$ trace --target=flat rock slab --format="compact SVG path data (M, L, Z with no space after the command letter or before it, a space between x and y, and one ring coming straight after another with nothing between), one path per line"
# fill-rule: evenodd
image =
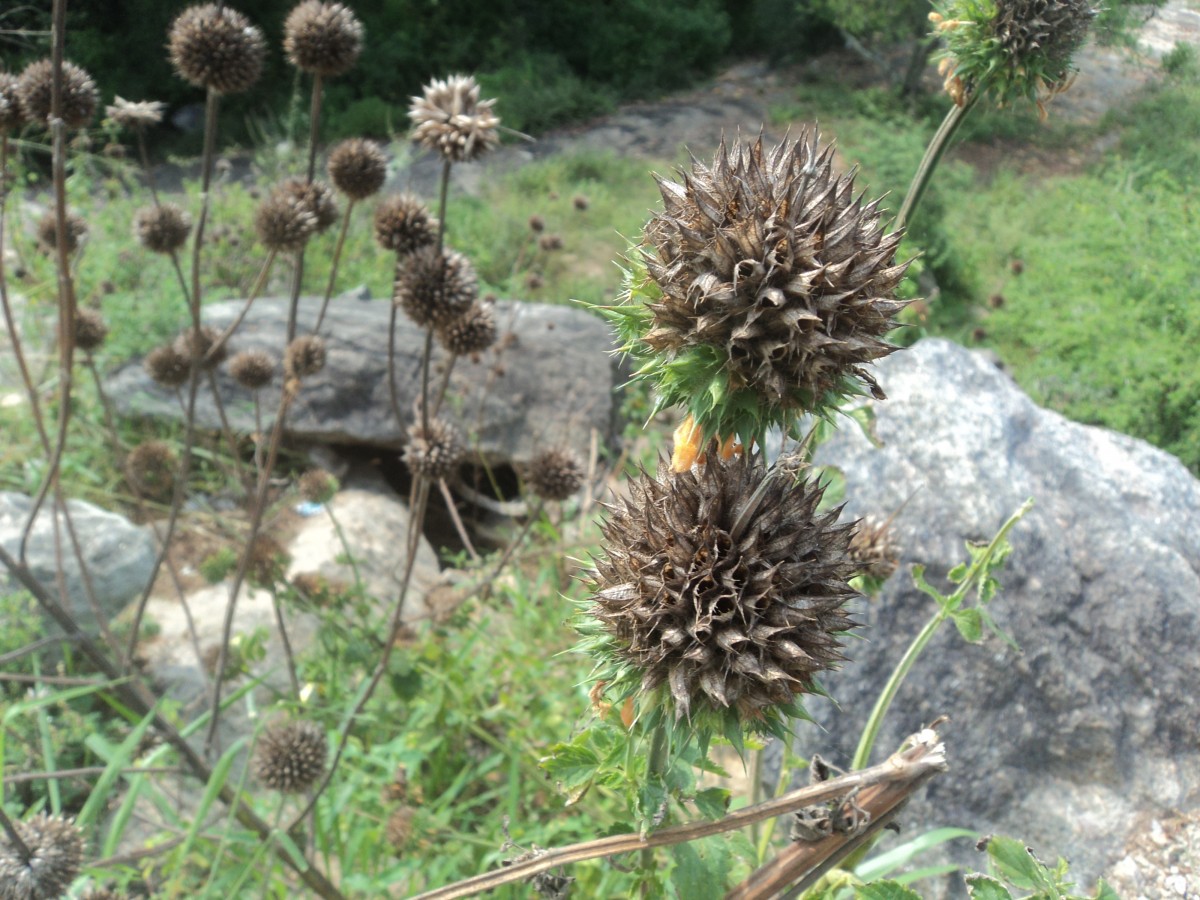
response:
M524 465L547 444L561 444L585 454L594 429L606 444L617 434L616 384L618 376L611 332L601 319L572 307L498 300L494 310L500 336L496 346L475 360L460 357L454 366L444 410L461 427L477 457L488 464ZM387 381L389 301L339 298L331 304L321 332L327 339L328 360L324 370L306 381L286 420L289 439L326 444L365 445L401 450L420 392L420 362L426 334L400 315L396 329L395 365L398 406L406 422L398 426L392 412ZM135 359L109 378L109 390L121 415L181 419L181 406L174 394L156 386ZM264 350L280 358L285 341L288 301L278 298L257 299L230 342L230 351ZM222 365L217 374L218 389L233 429L244 434L256 431L252 394L235 384ZM206 306L203 321L219 329L229 325L242 307L240 300ZM206 429L217 429L221 425L210 391L205 388L198 393L197 422ZM279 381L260 392L265 430L270 427L279 402ZM301 298L298 334L305 334L319 315L319 298ZM448 357L435 343L433 392Z

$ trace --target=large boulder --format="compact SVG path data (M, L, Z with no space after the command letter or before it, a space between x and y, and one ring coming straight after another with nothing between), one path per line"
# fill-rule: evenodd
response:
M498 300L494 310L500 336L496 346L475 360L460 357L453 369L445 409L469 437L472 449L488 464L525 465L545 444L564 444L582 452L589 444L593 428L606 442L616 434L616 364L611 333L603 320L572 307ZM387 381L388 331L391 302L342 297L331 303L321 333L327 337L327 360L324 370L306 381L286 420L290 438L324 444L369 445L398 451L420 394L419 371L426 333L401 315L396 328L395 365L398 407L406 422L398 426L392 412ZM108 389L123 415L180 418L180 405L174 394L158 387L135 360L112 375ZM230 342L230 351L265 350L278 358L285 343L288 302L277 297L256 300ZM235 384L222 366L216 375L220 394L233 429L247 434L256 430L252 395ZM243 307L239 300L204 307L204 323L224 329ZM207 388L198 394L197 422L209 429L220 428L218 412ZM298 334L305 334L318 317L320 298L301 298ZM279 403L280 380L260 393L265 427L269 427ZM433 390L437 388L447 356L435 343Z
M906 503L893 524L905 565L886 585L881 598L860 608L864 640L849 643L852 661L825 683L838 707L815 698L809 706L823 728L801 727L802 753L816 752L846 764L879 691L909 644L934 611L932 601L913 587L906 565L923 562L931 576L942 575L965 558L963 540L987 540L1028 497L1036 504L1011 534L1014 552L999 576L1004 588L989 610L1022 649L1018 654L995 638L981 646L965 644L949 621L931 642L899 692L876 747L876 762L916 728L945 713L951 765L905 813L906 835L944 824L1021 837L1045 859L1064 854L1082 880L1090 883L1115 861L1140 814L1194 805L1200 785L1200 653L1200 485L1176 458L1131 437L1071 422L1037 406L987 359L944 340L930 339L881 361L877 374L890 399L874 405L879 450L850 422L820 449L818 460L844 471L849 515L887 515ZM978 868L981 856L965 841L946 852L954 861ZM948 591L945 578L930 578Z

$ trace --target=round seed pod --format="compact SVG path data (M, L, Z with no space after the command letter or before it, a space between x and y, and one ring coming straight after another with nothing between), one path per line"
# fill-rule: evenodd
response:
M545 222L542 216L535 214L530 216L528 223L530 230L536 234L539 234L545 230Z
M7 900L39 900L64 896L79 873L82 865L84 848L83 836L72 820L41 812L26 821L18 820L13 823L15 831L30 852L30 858L26 861L5 834L0 840L0 896Z
M315 785L324 773L327 761L328 751L325 732L316 724L305 719L270 726L260 739L255 756L255 774L267 787L285 793L300 793Z
M181 353L172 345L164 345L150 351L144 361L144 368L153 380L161 386L172 389L180 387L188 381L190 374L188 357Z
M415 324L424 327L444 325L465 314L478 297L478 284L474 270L466 256L450 249L439 254L436 247L429 247L410 255L398 263L393 299Z
M356 201L364 199L378 192L386 180L387 160L383 151L376 142L358 138L350 138L339 143L331 151L327 165L327 171L334 186L349 198Z
M563 248L564 242L561 236L557 234L544 234L539 239L538 243L540 249L544 252L554 252Z
M899 566L900 552L893 540L889 524L867 516L857 523L848 547L849 555L859 573L870 579L882 582L891 576Z
M328 503L335 495L339 487L338 479L327 471L320 468L316 468L306 471L298 481L297 489L302 499L315 503Z
M318 219L309 204L285 192L274 190L261 201L255 213L254 226L259 239L266 248L278 252L294 252L300 250L317 230Z
M16 75L6 72L0 72L0 134L17 131L25 124L26 120L18 95L18 87L19 81Z
M461 356L471 356L485 351L495 343L497 336L497 329L491 305L477 301L472 303L465 313L437 328L436 334L440 343L451 353Z
M304 178L295 177L284 180L274 189L284 196L295 198L300 204L311 212L316 220L315 233L322 233L337 221L339 214L332 190L320 181L307 182Z
M563 448L549 448L536 455L528 466L527 481L534 494L543 500L560 501L568 499L578 491L582 485L585 474L582 466L574 454Z
M161 123L165 103L156 101L129 101L117 96L112 105L106 106L105 111L106 117L112 121L117 127L133 130L139 130Z
M133 489L142 496L154 500L167 500L174 490L176 474L178 470L178 460L173 450L164 441L152 440L143 443L134 448L126 459L125 472L127 480Z
M412 140L420 146L437 153L452 162L474 161L499 145L498 127L500 120L492 110L495 100L479 100L480 88L473 77L457 75L445 79L435 80L425 86L422 97L412 97L409 113L413 125Z
M53 253L57 247L57 220L54 210L50 210L38 219L36 226L37 243L48 253ZM66 251L68 255L73 254L78 250L83 237L87 235L89 229L83 218L75 213L68 211L66 217Z
M581 194L575 196L572 201L574 208L578 211L586 211L590 205L590 199L586 196Z
M448 422L442 419L432 419L427 432L419 421L407 429L407 442L403 457L410 470L431 480L437 480L451 475L462 458L464 450L456 429Z
M187 240L191 227L190 217L182 208L172 202L159 205L152 205L141 209L136 213L134 221L134 234L139 243L148 250L155 253L170 254L178 250Z
M108 333L108 328L99 312L94 310L80 308L76 311L74 331L75 346L79 349L89 353L99 348L103 343Z
M283 580L290 557L279 541L269 535L259 534L254 539L248 550L250 558L247 570L250 583L269 588Z
M67 127L74 129L86 128L94 117L98 106L99 96L95 83L86 71L73 63L63 61L61 107L62 118ZM50 59L43 59L31 63L22 71L16 87L20 108L26 121L43 126L48 126L51 114L54 66Z
M242 351L232 357L229 363L230 374L238 385L249 390L258 390L270 384L274 377L276 368L275 362L266 351Z
M325 77L331 77L343 74L354 66L361 51L363 39L363 26L351 10L340 3L327 3L320 0L305 0L292 9L285 22L283 48L288 60L300 70Z
M310 377L320 372L325 367L327 355L324 339L316 335L305 335L296 338L286 347L284 362L285 372L289 378L303 378Z
M209 3L186 8L171 24L168 43L170 59L178 74L185 80L197 87L210 88L222 94L238 93L249 89L261 76L266 46L262 33L242 14L228 7Z
M195 328L187 328L177 336L173 345L176 352L187 360L196 359L202 370L211 371L224 362L228 354L228 343L223 343L214 353L213 351L221 337L221 332L212 326L201 326L198 332Z
M409 255L434 244L437 239L438 221L430 216L428 210L420 200L411 194L390 195L382 200L376 208L374 222L376 239L380 246L401 255Z

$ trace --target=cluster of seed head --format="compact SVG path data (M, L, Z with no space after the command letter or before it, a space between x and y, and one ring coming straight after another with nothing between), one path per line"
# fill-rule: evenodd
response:
M412 98L409 115L413 125L412 140L420 146L441 155L447 160L454 162L465 162L477 159L496 147L499 143L498 128L500 119L493 113L494 100L479 100L480 87L471 76L454 75L444 79L436 79L424 87L422 96Z
M393 300L414 323L422 327L443 327L466 313L478 298L478 283L474 269L467 257L459 252L450 250L439 252L435 246L431 246L398 260Z
M36 225L37 243L47 252L54 252L58 245L57 218L55 213L52 209L40 217ZM65 250L68 255L75 253L78 249L82 240L88 233L88 225L82 217L75 213L68 211L65 217Z
M214 371L228 356L228 343L220 343L222 335L219 330L211 326L201 326L197 328L187 328L176 337L173 345L175 352L189 362L194 359L203 371Z
M285 21L283 48L288 60L300 70L325 77L342 75L354 66L361 51L363 38L363 26L352 11L341 3L329 3L318 0L304 0L290 11Z
M406 256L433 245L437 241L438 221L430 216L427 208L419 199L410 194L400 194L387 197L376 208L374 219L375 237L380 246L402 256Z
M79 349L89 353L97 349L102 345L108 334L108 328L101 314L95 310L81 308L76 311L74 333L75 346Z
M17 76L7 72L0 72L0 135L19 130L25 123L26 119L20 103L18 88L19 80Z
M286 349L284 359L284 367L287 377L303 379L318 374L326 365L327 353L324 339L317 335L304 335L293 339Z
M153 349L144 360L144 368L153 380L161 386L170 389L178 388L188 381L190 374L190 365L188 357L176 349L174 345L169 344Z
M306 198L285 187L277 186L260 203L255 212L254 227L260 241L268 250L279 252L296 252L303 248L311 236L317 232L319 223L315 208Z
M496 342L497 330L491 303L476 301L460 316L445 323L437 329L436 334L441 344L451 353L458 356L474 356L490 348Z
M191 227L190 216L175 203L163 203L142 208L136 213L134 221L134 233L139 243L149 251L162 254L170 254L180 249L187 240Z
M275 725L266 729L259 742L255 759L255 771L257 776L268 788L285 793L295 793L304 791L316 784L325 771L328 752L325 732L316 724L305 719Z
M229 372L238 385L248 390L259 390L270 384L274 377L277 364L267 352L259 350L246 350L234 355L229 362Z
M105 114L117 127L133 130L139 130L161 123L165 104L158 101L129 101L117 96L112 105L106 106Z
M266 47L262 32L241 13L222 5L207 3L185 9L171 24L168 43L170 59L178 74L191 84L223 94L239 93L249 89L261 77Z
M16 832L30 854L27 860L6 835L0 832L0 899L5 900L54 900L65 895L79 872L83 862L84 842L81 832L73 822L62 817L41 812L26 820L13 823Z
M576 456L567 449L559 447L553 447L542 451L533 458L528 467L527 481L534 494L541 499L552 501L562 501L571 497L581 488L584 478L584 470Z
M430 419L427 429L419 420L407 429L407 441L403 456L405 462L411 471L432 480L446 478L454 472L464 453L463 445L456 429L445 419Z
M275 189L278 194L295 199L303 207L310 211L315 219L315 233L322 233L337 221L339 214L332 190L320 181L309 181L300 177L293 177L280 182Z
M362 200L378 192L386 180L387 168L387 158L377 143L360 138L349 138L336 145L331 152L327 164L327 171L334 186L353 201Z
M51 119L54 75L54 65L50 59L42 59L31 63L22 71L15 88L21 115L26 122L43 126L48 125ZM83 69L72 63L64 61L62 65L61 118L66 126L73 129L86 128L95 116L99 100L98 90L91 76Z

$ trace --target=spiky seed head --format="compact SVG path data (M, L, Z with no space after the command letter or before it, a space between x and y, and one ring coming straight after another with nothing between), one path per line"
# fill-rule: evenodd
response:
M315 233L322 233L337 221L339 215L332 191L328 185L318 181L308 182L305 178L293 177L280 182L276 189L282 195L294 198L314 215L316 221Z
M198 329L189 328L180 333L174 341L174 350L189 361L195 358L201 369L207 371L215 370L228 356L228 343L218 345L222 332L211 326L202 326Z
M544 218L540 215L534 214L529 217L528 226L533 233L540 234L546 227Z
M180 206L171 202L144 207L137 212L134 219L134 234L139 243L149 251L162 254L170 254L178 250L187 240L191 227L191 218Z
M328 503L335 495L339 487L338 479L329 472L320 468L315 468L305 472L300 478L297 487L301 498L307 501L320 504Z
M478 297L478 283L474 269L467 257L459 252L448 250L439 253L436 247L430 246L398 261L393 299L414 323L422 327L440 327L465 314Z
M497 330L491 304L475 300L465 313L439 327L435 332L440 342L450 353L461 356L474 356L490 348L496 342Z
M445 478L453 473L464 453L463 445L456 429L444 419L431 419L427 430L419 420L407 429L407 443L402 457L410 470L431 480Z
M175 480L178 469L178 459L169 445L162 441L152 440L141 443L132 450L126 460L125 471L127 480L137 493L152 500L164 500L170 497L175 485Z
M128 101L116 95L112 105L106 106L105 111L107 117L118 127L133 130L138 130L159 124L162 120L165 103L158 101Z
M551 501L560 501L568 499L580 489L585 476L583 468L576 456L565 448L553 447L542 451L535 456L528 466L527 481L534 494L540 498Z
M81 308L76 310L74 333L75 347L86 352L91 352L99 348L103 343L108 333L108 328L101 314L95 310Z
M539 239L538 243L540 249L544 252L552 252L563 249L564 244L563 238L557 234L544 234Z
M330 153L327 168L330 179L336 188L352 200L362 200L378 192L385 182L387 173L387 159L382 149L376 142L358 138L349 138L336 145Z
M857 572L874 581L883 582L893 574L898 567L900 555L899 550L894 541L889 523L868 517L858 522L853 533L848 550Z
M171 343L153 349L146 357L143 364L146 371L155 382L163 387L171 389L177 388L188 382L190 373L188 357L176 349Z
M283 580L290 556L280 542L270 535L258 534L246 551L249 555L247 570L248 579L253 584L269 588Z
M303 379L317 374L325 367L327 356L325 340L317 335L304 335L296 338L286 347L284 365L286 377Z
M268 727L260 739L255 758L255 771L258 778L269 788L285 793L302 792L315 785L324 773L328 754L326 737L322 728L315 723L305 720L296 720Z
M815 690L817 676L842 661L842 635L855 625L844 605L856 594L847 583L855 570L847 552L851 527L836 524L840 510L818 512L823 489L788 472L766 467L760 457L744 453L725 460L713 451L706 466L675 474L663 460L655 477L645 472L630 483L629 498L617 502L603 528L605 551L591 575L594 601L591 613L611 639L611 655L624 664L612 683L625 683L628 697L639 689L647 696L663 686L677 717L735 711L740 721L768 722L795 708L798 695Z
M411 193L387 196L377 206L374 219L375 237L380 246L401 255L408 255L434 244L437 239L438 221L430 216L427 207Z
M48 126L51 115L54 65L50 59L42 59L31 63L21 72L16 88L21 112L27 122L41 126ZM74 129L86 128L95 116L99 100L99 95L94 81L84 69L72 63L63 61L61 114L66 127Z
M545 285L545 281L542 275L535 272L530 272L525 279L525 287L531 291L538 291Z
M409 113L413 125L412 140L419 146L442 155L444 159L454 162L473 161L494 149L499 143L498 128L500 120L492 110L496 100L479 100L480 87L471 76L454 75L444 79L436 79L424 87L422 97L412 97Z
M171 24L168 43L170 59L178 74L185 80L197 87L210 88L222 94L238 93L249 89L261 76L266 47L262 32L240 12L213 2L186 8Z
M285 22L283 48L288 60L300 70L325 77L331 77L343 74L354 66L362 49L363 26L353 12L341 3L329 3L318 0L304 0L291 10Z
M13 823L15 831L30 852L30 859L26 861L4 832L0 832L0 897L4 900L54 900L65 895L73 881L79 873L83 861L84 843L82 834L73 821L54 815L40 812L29 819Z
M275 360L266 351L248 350L237 353L229 360L229 373L238 385L249 390L258 390L269 385L275 376L276 366Z
M318 220L313 208L305 201L286 191L277 188L269 193L260 203L255 213L254 226L259 239L268 250L279 252L298 252L317 230Z
M567 900L571 893L571 887L575 880L573 876L551 872L539 872L530 879L530 883L535 893L546 900Z
M400 855L408 846L413 834L413 824L415 816L415 811L411 806L403 805L393 810L388 819L385 828L385 833L388 843L396 855Z
M590 199L585 195L580 194L575 196L572 202L575 209L580 212L585 211L590 207Z
M19 80L17 76L7 72L0 72L0 134L18 131L27 121L20 103L18 91Z
M52 253L57 249L57 221L55 212L51 210L40 217L36 225L37 242L45 252ZM88 233L88 226L84 219L78 214L68 211L66 215L65 228L66 250L68 255L73 254L78 250L81 241Z

